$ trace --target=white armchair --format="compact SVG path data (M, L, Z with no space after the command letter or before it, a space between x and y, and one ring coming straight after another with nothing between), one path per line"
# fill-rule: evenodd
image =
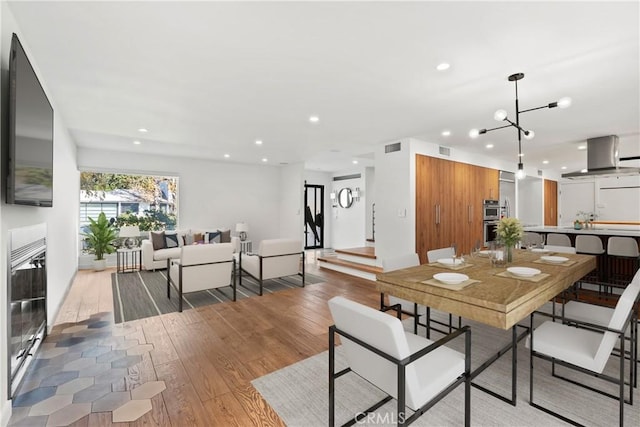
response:
M235 259L233 257L233 247L231 243L221 243L219 244L181 246L180 259L167 259L167 296L170 297L172 283L177 287L179 300L179 311L182 312L182 302L184 293L194 292L209 289L231 286L233 293L233 301L236 301Z
M259 295L263 295L263 281L269 279L294 275L298 274L302 276L302 287L305 287L305 268L304 251L301 250L302 246L301 240L283 239L262 240L256 253L239 253L239 283L242 287L242 273L244 272L256 279L259 283ZM300 261L302 260L301 273L300 270Z
M335 425L335 379L350 372L355 373L387 394L385 398L367 410L359 413L351 422L358 421L369 412L375 410L393 398L397 399L396 419L399 425L408 425L420 416L460 384L465 383L464 426L470 426L470 354L471 332L468 325L436 342L405 331L399 318L341 297L333 297L328 303L335 324L329 328L329 426ZM340 336L349 367L339 372L335 372L335 334ZM463 333L465 337L465 353L460 353L443 345ZM408 416L407 407L415 412Z

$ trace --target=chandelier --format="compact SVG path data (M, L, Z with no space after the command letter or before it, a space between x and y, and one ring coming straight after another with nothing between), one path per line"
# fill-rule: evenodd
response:
M532 108L524 110L519 110L518 89L518 81L524 78L524 73L516 73L509 76L507 80L515 82L515 122L509 119L506 111L502 109L497 110L494 114L494 120L509 123L505 125L488 129L472 129L469 133L470 138L476 138L480 135L495 130L511 127L516 127L518 134L518 169L516 176L520 179L524 178L526 174L524 170L522 159L522 143L521 141L523 134L525 139L533 139L534 135L534 131L525 129L520 126L519 114L528 112L545 108L556 108L554 107L566 108L571 105L571 99L567 97L562 98L559 100L540 107Z

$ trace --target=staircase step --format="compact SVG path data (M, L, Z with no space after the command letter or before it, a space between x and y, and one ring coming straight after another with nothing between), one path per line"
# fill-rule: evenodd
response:
M375 251L375 247L356 247L358 248L339 249L335 249L335 252L344 254L356 256L372 259L376 259Z
M318 258L319 261L324 263L338 265L352 269L374 274L382 273L383 271L382 267L373 266L345 260L341 259L336 256L323 256Z

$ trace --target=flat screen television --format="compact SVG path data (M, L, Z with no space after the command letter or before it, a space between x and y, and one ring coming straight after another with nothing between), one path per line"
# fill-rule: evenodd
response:
M16 34L13 33L9 61L9 90L8 157L6 184L7 186L6 203L15 204L48 207L53 206L53 150L54 114L53 109Z

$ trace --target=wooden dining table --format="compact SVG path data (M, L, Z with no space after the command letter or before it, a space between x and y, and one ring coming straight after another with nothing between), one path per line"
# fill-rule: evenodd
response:
M474 386L514 405L516 401L516 393L517 343L528 334L528 328L517 324L568 288L596 267L596 257L591 255L571 254L562 253L553 255L565 257L567 261L560 263L545 262L541 257L551 255L525 250L513 250L513 260L507 266L493 267L488 256L478 255L466 258L461 268L448 266L437 263L428 264L377 274L376 289L383 294L387 294L415 302L419 304L504 330L512 329L512 339L510 344L502 349L472 372L472 380L508 350L512 349L512 394L510 399L476 384ZM453 286L434 282L434 273L462 273L471 279L478 281L458 290ZM526 267L541 270L541 275L531 278L522 278L514 276L507 272L507 267ZM518 335L516 327L521 327L526 331Z

